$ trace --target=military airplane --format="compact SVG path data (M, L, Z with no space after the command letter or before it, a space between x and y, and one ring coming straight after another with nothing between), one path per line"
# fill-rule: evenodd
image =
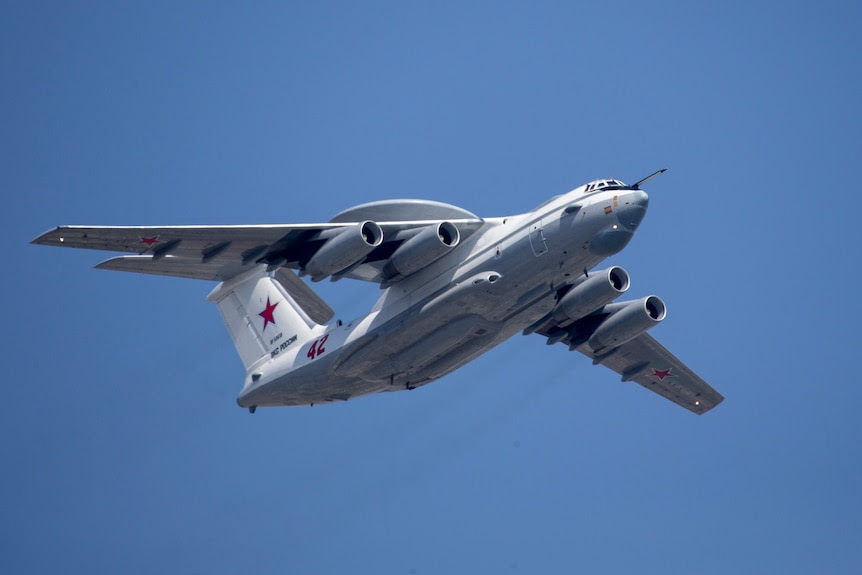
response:
M614 301L629 288L630 275L619 265L595 271L597 264L626 247L646 213L649 197L640 187L663 169L630 186L616 179L599 179L552 198L530 212L509 217L481 218L459 207L429 200L387 200L363 204L338 213L328 223L234 226L60 226L39 236L32 243L132 253L102 261L96 268L218 281L206 300L216 303L247 372L237 403L253 412L260 406L296 406L346 400L373 393L417 388L442 377L518 333L539 334L551 344L562 344L617 372L625 383L633 381L699 415L721 403L723 397L646 332L665 318L666 304L655 294L630 301ZM315 281L351 278L380 284L380 298L369 314L349 322L333 321L334 311L300 277Z

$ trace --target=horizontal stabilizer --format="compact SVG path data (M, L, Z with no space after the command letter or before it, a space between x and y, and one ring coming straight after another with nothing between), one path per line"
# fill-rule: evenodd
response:
M293 272L284 268L279 268L275 274L275 278L284 288L287 292L314 322L322 325L327 323L334 317L335 313L333 309L311 288Z
M185 278L218 281L225 281L255 267L251 265L244 267L240 265L226 266L218 262L202 263L184 258L169 256L158 258L146 255L140 256L122 256L109 259L98 264L96 268L117 271L124 271ZM318 324L326 324L334 315L334 310L324 301L303 281L288 269L280 268L275 274L275 278L312 320Z

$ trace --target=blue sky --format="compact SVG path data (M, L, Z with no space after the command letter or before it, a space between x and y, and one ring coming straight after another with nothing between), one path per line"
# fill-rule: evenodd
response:
M319 3L81 3L6 4L0 23L0 179L6 207L2 210L5 394L0 422L0 571L11 573L239 573L632 573L857 573L862 562L862 513L859 406L860 234L857 214L860 146L859 5L851 2L607 3L545 2ZM243 370L214 306L204 301L211 283L91 270L105 254L28 245L31 238L58 224L286 223L323 221L351 205L384 198L415 197L451 202L486 217L519 213L593 178L614 176L630 183L664 166L670 171L649 185L651 208L633 243L610 261L630 270L634 296L658 293L669 305L668 319L653 333L726 396L724 404L699 418L538 337L517 337L457 372L420 390L310 408L262 409L252 416L234 405ZM365 313L376 297L376 286L346 281L319 286L325 298L345 320Z

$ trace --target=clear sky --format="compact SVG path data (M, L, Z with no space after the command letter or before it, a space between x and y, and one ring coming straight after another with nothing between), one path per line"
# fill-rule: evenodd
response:
M0 187L2 191L4 392L0 432L0 573L661 573L858 573L862 567L862 442L859 344L860 298L860 4L856 2L440 2L419 3L6 2L0 17ZM655 292L669 304L668 319L652 333L726 396L722 405L700 418L537 336L515 338L441 381L415 391L366 397L338 405L244 411L234 405L244 372L215 307L203 301L212 283L90 270L107 254L28 245L34 236L58 224L317 223L356 203L413 196L453 203L486 217L521 213L590 179L614 176L630 183L664 166L670 171L648 185L651 209L630 247L610 260L630 270L635 298ZM376 298L376 285L345 281L318 287L344 320L364 314Z

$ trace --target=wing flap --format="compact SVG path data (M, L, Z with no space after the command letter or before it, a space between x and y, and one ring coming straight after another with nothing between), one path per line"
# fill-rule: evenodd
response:
M98 269L139 273L215 281L225 281L251 268L254 264L243 265L239 263L231 262L226 263L213 261L203 263L199 260L172 256L157 258L151 255L135 255L131 256L120 256L108 259L94 266Z

